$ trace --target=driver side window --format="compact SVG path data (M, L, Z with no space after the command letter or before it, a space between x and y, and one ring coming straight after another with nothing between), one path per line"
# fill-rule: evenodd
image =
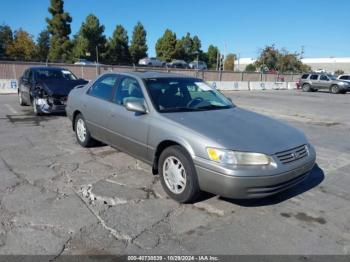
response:
M138 82L135 78L129 77L125 77L120 81L118 86L117 89L114 100L117 104L121 105L125 105L126 101L129 100L139 100L143 102L144 100L144 96L142 92L142 90Z

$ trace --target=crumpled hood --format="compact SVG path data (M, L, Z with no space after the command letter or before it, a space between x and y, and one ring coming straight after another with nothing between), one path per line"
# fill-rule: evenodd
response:
M49 80L41 81L40 84L42 85L49 95L66 96L67 96L72 89L76 86L79 85L83 85L88 83L88 81L81 79L77 79L79 80Z
M161 114L166 118L194 131L216 142L225 148L238 151L257 152L268 154L272 154L293 148L307 143L305 135L295 128L276 120L250 111L235 107L231 109L174 113Z

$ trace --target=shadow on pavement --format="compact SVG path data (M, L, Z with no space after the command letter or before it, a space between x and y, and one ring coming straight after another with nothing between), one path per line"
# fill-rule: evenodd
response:
M307 178L301 183L285 191L269 197L258 199L233 199L219 198L219 199L238 205L246 207L252 207L263 206L274 205L280 203L296 196L310 190L315 187L319 185L324 179L324 173L322 169L316 164Z

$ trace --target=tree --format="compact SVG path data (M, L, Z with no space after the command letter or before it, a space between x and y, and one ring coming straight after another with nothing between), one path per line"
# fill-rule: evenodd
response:
M190 62L193 60L193 40L191 37L190 33L187 32L185 37L184 35L181 40L179 42L178 49L178 53L179 53L183 52L182 56L185 61Z
M92 60L97 60L97 50L102 57L103 57L106 50L106 38L103 33L104 33L104 26L100 24L99 19L95 15L91 14L86 17L86 19L82 24L80 29L78 33L75 37L74 42L73 54L74 58L84 58Z
M148 47L146 42L146 38L147 34L146 31L143 26L139 21L135 26L133 31L130 48L130 53L132 60L133 64L137 64L139 60L147 56Z
M297 54L293 54L285 52L284 54L281 54L279 59L277 63L277 70L282 73L289 73L296 72L300 71L301 65L302 64Z
M207 53L207 62L208 68L212 69L216 69L218 56L219 52L219 51L218 47L211 45L209 45Z
M337 70L333 73L338 76L344 74L344 71L340 69Z
M176 42L177 44L176 34L171 31L172 30L167 29L161 38L159 38L156 44L156 53L159 58L166 61L172 61L170 60L176 58Z
M13 42L8 45L6 50L6 54L13 59L23 61L32 59L35 52L35 44L33 40L33 37L27 32L21 29L20 29L15 32L15 34Z
M180 59L182 59L188 62L189 62L198 58L202 60L207 60L207 55L202 52L201 47L201 42L198 36L191 37L190 33L186 33L186 35L182 37L183 38L177 40L175 48L175 58Z
M224 69L229 71L233 71L234 69L234 64L236 57L236 55L231 53L229 54L225 57L224 65Z
M309 66L304 64L301 62L299 54L295 53L290 53L285 49L279 50L273 45L267 46L262 50L258 59L255 64L262 71L277 71L282 73L301 72L305 72L310 70Z
M48 25L48 30L51 35L49 55L49 59L52 61L68 61L70 57L71 43L69 37L71 30L70 24L72 21L72 19L68 12L64 12L64 4L63 0L51 0L51 4L48 10L52 16L50 20L50 18L46 18Z
M9 25L3 24L4 25L0 25L0 59L7 59L6 50L13 40L13 34L11 29Z
M132 61L131 60L128 43L128 37L127 32L122 25L117 25L112 37L109 41L107 45L107 56L106 56L109 63L118 64L128 64Z
M256 66L253 64L249 64L245 67L245 71L248 72L256 72Z
M37 39L36 54L37 59L41 61L45 61L47 60L50 46L50 34L48 30L43 30L39 35Z
M278 49L276 49L274 45L270 45L272 46L266 46L261 52L259 57L256 62L256 65L264 70L264 68L267 68L269 70L277 70L277 64L279 60L281 55Z

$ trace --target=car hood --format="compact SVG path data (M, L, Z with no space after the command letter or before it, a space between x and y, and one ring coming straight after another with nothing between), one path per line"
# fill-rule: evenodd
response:
M214 141L225 148L238 151L257 152L268 154L272 154L293 148L308 143L304 134L298 130L277 120L250 111L235 107L230 109L191 112L171 113L163 114L166 118L181 125L186 128L209 139Z
M80 79L76 80L51 80L41 81L40 83L44 88L47 92L50 95L67 96L72 89L76 86L79 85L83 85L88 83L88 81Z

